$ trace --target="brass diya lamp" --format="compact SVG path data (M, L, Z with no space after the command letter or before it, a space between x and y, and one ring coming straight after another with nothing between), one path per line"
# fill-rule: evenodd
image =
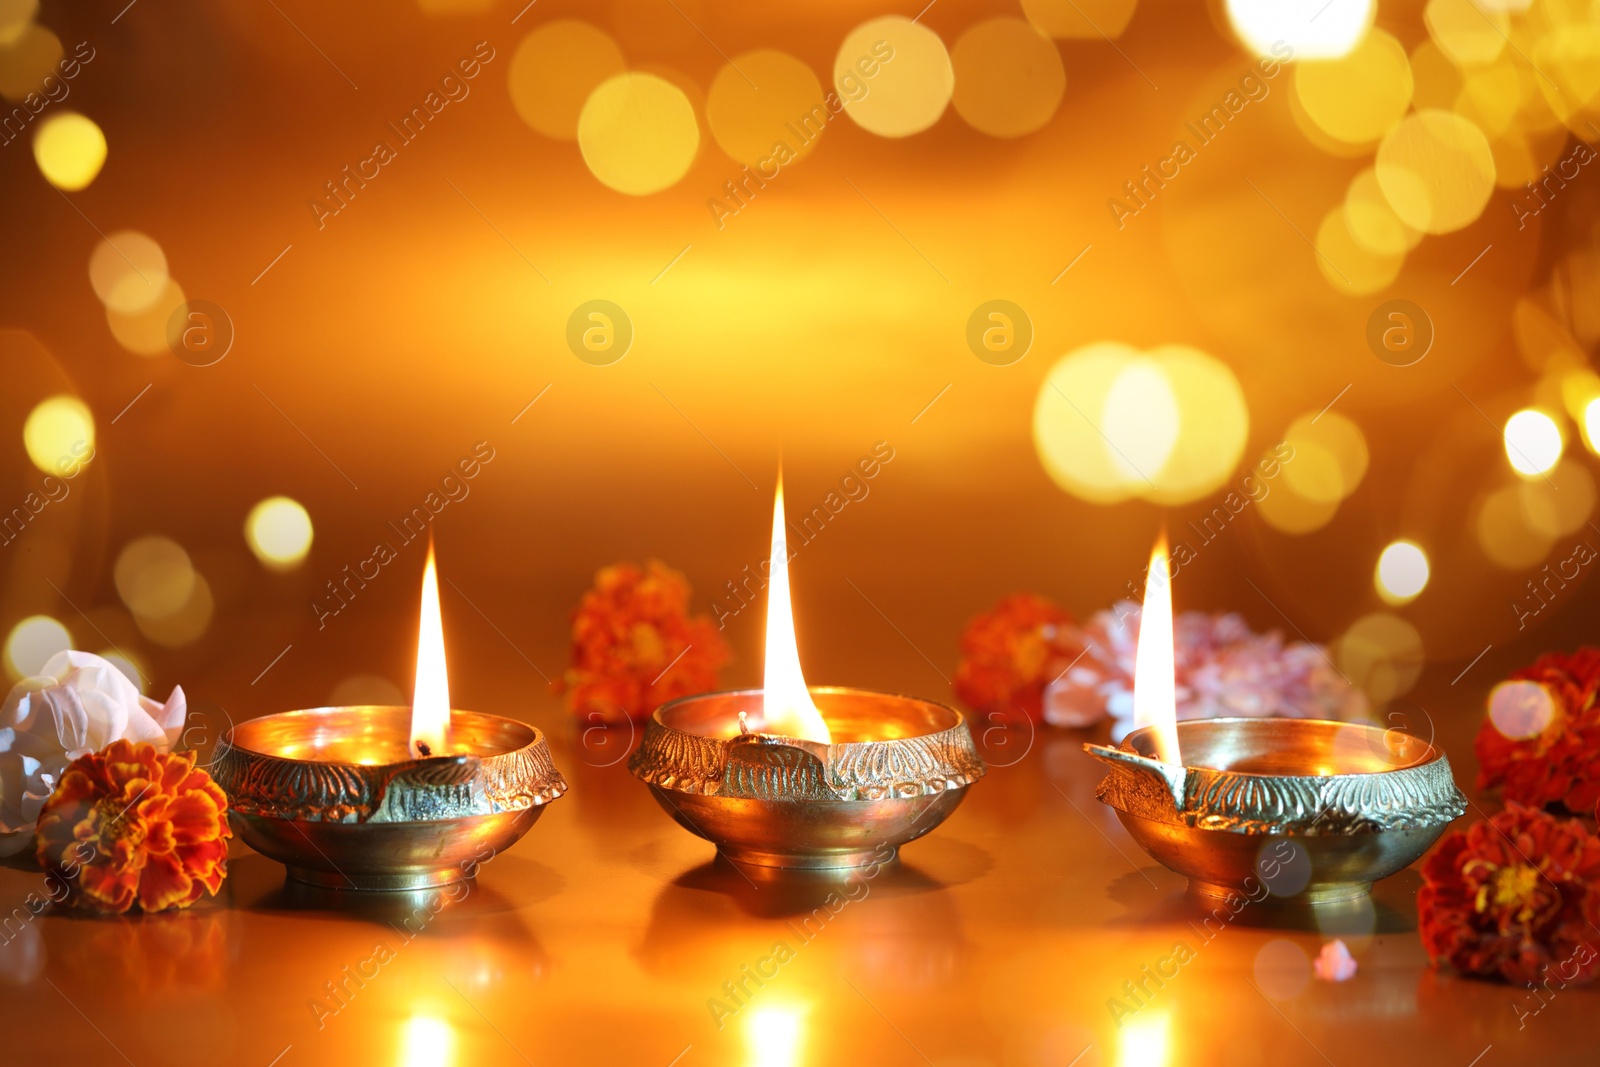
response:
M770 560L764 684L762 689L697 695L666 703L654 712L629 766L647 784L658 803L685 829L712 842L729 860L770 868L849 868L893 860L899 846L931 831L962 801L969 786L986 772L963 715L954 709L924 700L854 689L807 687L800 668L789 586L781 475L776 496Z
M1176 722L1172 610L1164 543L1152 557L1135 657L1135 722L1144 723L1115 747L1087 744L1084 749L1113 768L1097 789L1097 798L1114 808L1128 833L1158 862L1189 879L1191 893L1230 898L1262 885L1265 850L1273 846L1276 857L1309 866L1289 885L1293 898L1313 904L1360 898L1373 884L1418 860L1467 806L1443 751L1414 736L1368 724L1281 718L1233 718ZM1275 847L1287 840L1304 858Z
M450 708L435 560L431 544L424 575L415 695L412 707L329 707L273 714L241 723L223 735L211 773L229 796L230 821L241 838L257 851L286 865L290 879L333 889L406 890L443 885L473 877L479 864L516 842L567 788L540 730L511 719Z

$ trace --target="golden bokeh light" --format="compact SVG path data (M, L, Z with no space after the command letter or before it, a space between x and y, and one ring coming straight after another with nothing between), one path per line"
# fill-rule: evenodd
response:
M1495 186L1494 159L1485 135L1474 124L1454 113L1430 108L1407 116L1388 133L1378 147L1375 165L1378 181L1390 206L1405 224L1425 233L1442 234L1461 229L1476 220L1482 213Z
M1413 81L1412 105L1418 110L1431 109L1452 110L1464 84L1461 70L1430 40L1424 40L1412 50L1409 60Z
M1352 240L1366 252L1382 257L1401 257L1421 241L1421 233L1405 224L1388 204L1378 184L1375 168L1368 167L1359 172L1352 180L1347 190L1344 205L1344 223Z
M1314 532L1327 525L1337 513L1340 500L1314 501L1296 493L1289 481L1285 480L1257 502L1257 508L1264 522L1281 533L1298 536ZM1322 455L1321 462L1324 477L1330 477L1338 465L1328 457ZM1301 462L1301 457L1297 452L1291 462L1282 466L1284 470ZM1262 462L1274 461L1269 452ZM1317 453L1313 453L1313 463L1317 462Z
M1537 566L1548 555L1554 544L1554 537L1532 524L1521 486L1509 485L1496 490L1483 499L1477 511L1474 530L1478 545L1490 562L1502 569L1514 572Z
M147 687L146 680L149 676L147 665L135 654L115 649L104 649L97 654L117 668L140 692L144 693Z
M743 1035L749 1054L747 1061L748 1067L795 1067L804 1061L807 1009L802 1006L786 1004L773 1004L753 1008L744 1024Z
M34 615L21 620L13 626L5 642L4 657L7 672L13 680L37 675L51 656L73 647L70 633L62 623L47 615Z
M954 78L952 105L967 124L992 136L1006 138L1019 137L1044 127L1055 113L1065 92L1066 74L1059 52L1053 42L1024 20L1005 17L975 23L956 41L950 55Z
M1140 1012L1127 1020L1117 1031L1116 1056L1116 1067L1168 1067L1172 1062L1172 1022L1168 1012Z
M1380 597L1390 604L1403 604L1416 598L1427 586L1431 574L1428 559L1422 547L1409 540L1397 540L1386 546L1380 554L1375 569L1375 584Z
M1347 294L1362 295L1381 291L1397 278L1404 263L1404 253L1383 253L1374 251L1358 240L1348 221L1345 205L1341 204L1327 212L1319 226L1315 240L1315 257L1320 273L1336 289Z
M1524 478L1513 488L1519 496L1524 520L1528 527L1551 539L1573 535L1583 528L1593 512L1596 500L1596 484L1593 476L1584 464L1568 459L1563 459L1551 470L1549 478Z
M1333 645L1334 660L1341 672L1375 704L1383 704L1408 692L1416 683L1424 664L1424 648L1420 632L1407 621L1389 613L1381 612L1362 616Z
M275 570L288 570L298 565L308 554L313 538L313 528L310 516L301 504L285 495L263 499L250 510L245 523L245 536L250 549L261 562Z
M1583 419L1583 430L1585 442L1590 451L1600 455L1600 396L1589 402L1584 410Z
M1092 503L1111 503L1136 496L1167 505L1196 500L1220 487L1237 465L1248 434L1249 416L1242 389L1230 368L1207 354L1185 346L1167 346L1144 353L1119 343L1101 342L1078 350L1055 363L1039 390L1034 413L1035 444L1046 471L1064 490Z
M93 182L106 160L107 148L105 137L99 126L86 116L73 112L62 112L43 119L34 137L33 148L35 160L43 176L58 188L68 192L81 190Z
M1475 124L1488 136L1493 138L1507 131L1517 119L1522 108L1525 84L1516 65L1509 59L1464 71L1462 86L1454 104L1454 110Z
M1226 9L1229 20L1242 42L1258 55L1267 56L1286 45L1291 49L1295 61L1338 59L1356 48L1371 27L1376 8L1375 0L1227 0Z
M38 90L44 77L53 73L63 54L61 43L54 33L30 21L21 28L11 42L0 45L0 95L11 102L20 102Z
M1551 111L1574 132L1586 139L1595 136L1588 123L1600 120L1600 26L1575 21L1556 26L1540 38L1529 59L1541 75L1538 85Z
M1369 451L1364 435L1353 421L1333 411L1302 415L1290 425L1282 440L1293 449L1293 459L1282 466L1283 486L1307 501L1318 504L1338 503L1355 491L1365 476L1369 462Z
M1561 429L1551 416L1542 411L1530 408L1516 412L1507 420L1503 433L1503 442L1508 461L1519 474L1529 477L1541 476L1552 469L1561 458L1564 445Z
M628 72L611 77L595 88L584 105L577 125L577 139L585 162L598 181L619 192L636 196L648 195L677 184L693 163L701 139L692 103L681 89L655 74Z
M1458 66L1464 67L1491 63L1504 51L1509 41L1510 20L1507 14L1477 0L1428 0L1423 12L1423 21L1431 38L1448 58Z
M180 648L192 644L205 635L214 616L215 604L211 588L203 575L195 571L189 595L174 612L157 617L135 613L134 621L141 634L154 643L169 648Z
M100 241L90 258L89 273L91 284L96 294L108 310L124 314L135 314L149 308L163 295L169 279L167 259L161 247L154 239L136 231L119 231Z
M1542 734L1555 716L1554 700L1545 686L1538 682L1529 680L1508 680L1497 684L1491 692L1488 700L1490 721L1502 735L1513 740L1531 738Z
M610 35L589 23L571 19L560 19L544 24L524 37L513 54L507 78L513 106L523 121L537 132L556 140L572 141L577 138L580 115L589 96L602 83L627 69L622 52Z
M38 0L0 0L0 46L8 46L17 41L33 22L38 10Z
M847 101L846 112L862 128L884 137L905 137L922 131L937 123L951 100L954 84L953 67L944 43L933 30L902 16L888 16L865 22L847 34L836 55L832 80L841 100Z
M1397 39L1382 30L1372 29L1355 49L1339 59L1299 62L1294 68L1294 88L1305 114L1326 134L1345 143L1364 145L1377 141L1397 124L1412 102L1413 79L1406 51Z
M754 166L766 160L783 163L809 155L832 116L824 103L825 97L819 78L803 61L780 51L765 49L740 55L718 72L711 85L706 104L707 124L714 140L732 159Z
M456 1061L456 1032L449 1022L431 1015L417 1014L407 1018L401 1030L398 1067L453 1067Z
M1137 6L1137 0L1020 0L1024 15L1042 34L1059 39L1115 39L1123 33Z
M182 612L193 597L198 576L185 549L170 538L158 535L149 535L131 541L120 552L113 569L114 584L123 603L134 615L154 619L164 619Z
M32 409L23 425L23 443L30 460L38 469L48 474L59 475L71 471L93 451L95 439L95 421L89 409L78 397L59 395L45 399Z
M186 297L178 282L168 277L157 298L138 312L121 312L108 307L106 313L107 322L113 336L124 349L140 355L151 356L168 351L167 327L173 312L185 303ZM136 291L130 282L130 291Z

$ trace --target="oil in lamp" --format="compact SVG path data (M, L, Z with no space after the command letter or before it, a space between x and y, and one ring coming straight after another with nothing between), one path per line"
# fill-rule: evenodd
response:
M1362 723L1286 718L1230 718L1177 722L1170 574L1164 536L1153 552L1147 580L1135 662L1135 729L1116 747L1085 743L1084 750L1113 768L1097 789L1097 798L1114 808L1128 833L1158 862L1189 879L1191 893L1228 898L1248 891L1252 879L1259 881L1264 846L1286 839L1305 851L1311 873L1299 899L1315 904L1363 897L1375 881L1395 873L1417 860L1467 807L1442 750L1412 735Z
M790 594L781 474L776 494L770 556L763 689L693 695L664 704L653 713L629 769L648 784L659 805L689 831L712 842L730 860L766 867L849 868L892 859L900 845L930 832L962 801L968 787L986 772L961 712L930 701L847 688L807 687L800 666Z
M501 851L519 839L566 788L541 730L500 716L450 709L435 558L431 542L424 575L414 700L411 708L375 706L327 707L274 714L240 723L223 736L212 773L230 798L230 819L238 835L256 850L286 865L290 879L334 889L407 890L442 885L472 877L485 849Z

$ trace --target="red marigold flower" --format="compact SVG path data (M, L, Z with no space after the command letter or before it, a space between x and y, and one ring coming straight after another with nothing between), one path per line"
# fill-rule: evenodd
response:
M1423 886L1418 897L1420 936L1432 963L1448 963L1464 974L1500 977L1523 985L1554 978L1565 984L1592 982L1600 970L1600 841L1576 819L1562 820L1537 809L1513 803L1490 820L1447 835L1422 865Z
M1474 743L1480 767L1477 784L1480 789L1502 787L1505 800L1541 807L1560 802L1570 813L1590 812L1600 800L1600 708L1595 704L1600 685L1600 649L1585 647L1571 653L1548 653L1533 664L1512 674L1511 681L1536 681L1550 695L1553 712L1540 730L1527 737L1506 737L1491 718L1486 718Z
M1002 598L992 610L972 618L959 640L962 656L953 684L957 698L975 711L1013 721L1041 721L1044 687L1082 650L1073 637L1072 616L1046 598L1031 593L1018 593Z
M641 719L667 700L717 688L718 672L731 658L726 642L708 615L689 616L690 586L683 574L654 559L643 567L625 562L602 568L572 617L572 662L563 679L570 709L582 716L614 717L619 709L631 719Z
M136 904L146 913L190 906L206 891L215 896L226 874L227 838L232 836L226 817L227 797L206 772L194 767L194 753L160 753L150 744L120 740L71 762L41 813L35 838L38 861L73 887L72 901L95 910L121 914Z

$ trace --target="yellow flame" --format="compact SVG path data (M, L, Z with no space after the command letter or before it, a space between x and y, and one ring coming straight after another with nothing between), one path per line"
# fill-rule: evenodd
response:
M1135 728L1153 726L1158 758L1167 764L1182 765L1176 726L1175 649L1170 573L1166 537L1164 531L1152 553L1148 570L1136 652L1133 703Z
M830 731L811 698L799 662L788 575L782 479L780 471L776 493L769 565L769 592L765 649L763 718L765 732L825 743L831 743Z
M451 704L449 698L439 593L434 551L431 540L423 578L419 634L411 729L413 755L422 755L424 744L432 755L444 755L449 741Z

